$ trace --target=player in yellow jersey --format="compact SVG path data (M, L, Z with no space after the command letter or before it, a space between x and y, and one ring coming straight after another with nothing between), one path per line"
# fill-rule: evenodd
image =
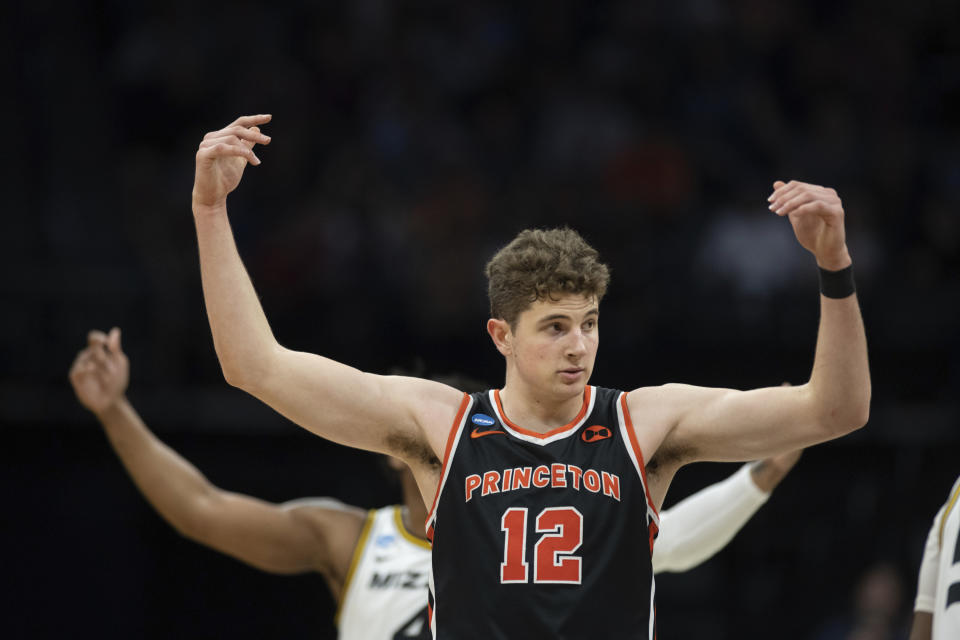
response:
M426 596L430 551L422 526L427 513L412 475L404 463L391 458L389 464L399 475L404 504L369 511L328 498L308 498L277 504L214 487L204 475L152 433L126 397L130 363L121 348L119 328L107 333L90 331L88 347L79 353L68 376L80 403L96 415L114 449L139 490L162 517L182 535L264 571L280 574L321 573L339 607L337 624L341 640L388 640L426 637Z
M935 516L928 535L920 568L914 618L910 640L955 640L960 638L960 503L960 477L958 477L949 494L947 501Z

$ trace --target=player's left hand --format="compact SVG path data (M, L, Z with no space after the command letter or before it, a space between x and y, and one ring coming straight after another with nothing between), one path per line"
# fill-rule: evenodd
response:
M81 404L93 413L100 413L110 408L124 395L129 381L129 362L120 345L120 330L114 327L108 335L98 331L91 331L88 335L88 346L79 353L69 372L69 379Z
M835 271L845 268L852 263L845 240L844 213L841 200L834 189L796 181L785 182L776 180L773 192L768 199L771 203L769 208L781 217L785 216L789 218L797 238L802 246L813 254L822 268Z

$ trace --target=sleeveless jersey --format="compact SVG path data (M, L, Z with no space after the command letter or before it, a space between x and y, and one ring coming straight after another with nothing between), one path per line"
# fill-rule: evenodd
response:
M431 554L429 544L411 535L403 526L400 506L391 506L369 512L356 547L345 582L337 619L340 640L408 640L412 638L423 640L430 638L427 614L427 590Z
M465 396L447 442L441 479L427 522L433 553L429 603L432 633L439 640L468 638L511 639L655 638L654 583L650 555L660 521L647 489L644 465L623 392L587 386L582 408L572 423L540 435L512 423L502 411L498 390Z
M932 640L960 639L960 502L960 478L958 478L953 487L938 524L940 548L936 593L934 604L932 636Z

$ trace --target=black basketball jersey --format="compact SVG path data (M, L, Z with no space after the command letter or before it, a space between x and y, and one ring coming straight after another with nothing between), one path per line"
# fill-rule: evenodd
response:
M469 638L502 639L655 638L654 587L651 553L659 518L647 489L644 465L627 408L626 393L587 386L579 415L569 424L541 435L514 424L502 412L498 390L465 396L447 442L441 481L427 521L428 535L433 545L429 603L433 636L440 640Z

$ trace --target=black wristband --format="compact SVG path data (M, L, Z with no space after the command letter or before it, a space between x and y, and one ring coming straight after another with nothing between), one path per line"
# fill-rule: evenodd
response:
M840 299L848 297L856 292L856 288L854 280L852 264L847 267L838 271L832 271L819 267L819 283L820 293L829 298L836 299Z

